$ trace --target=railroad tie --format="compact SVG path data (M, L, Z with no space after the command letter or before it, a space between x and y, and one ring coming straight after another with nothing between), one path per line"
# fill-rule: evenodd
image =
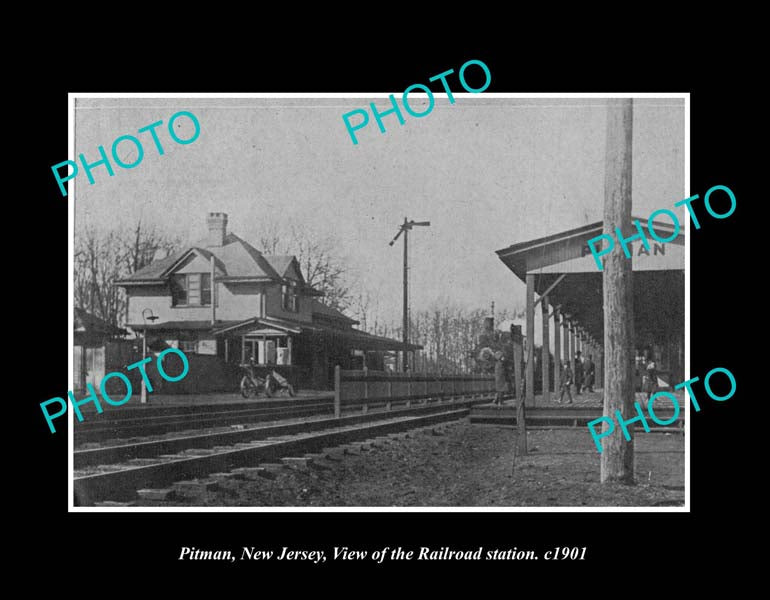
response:
M167 488L159 489L153 488L151 489L141 489L137 491L137 495L140 500L151 501L165 501L173 498L174 494L174 490L171 488Z
M303 456L308 460L308 466L312 469L319 471L330 471L340 467L340 461L329 460L325 453L308 453Z
M344 460L345 452L343 448L335 447L331 448L323 448L322 452L326 459L332 461L336 462L340 462Z
M259 467L261 467L267 471L277 475L285 472L286 466L284 463L260 463Z
M229 472L219 472L215 473L210 473L207 478L215 480L219 484L228 482L232 481L237 478L235 473Z
M205 479L203 480L189 480L174 482L172 487L176 495L188 498L195 498L206 493L207 492L216 490L218 487L216 480L210 479Z
M309 459L305 457L284 457L280 459L284 466L297 470L302 471L307 471L312 463L312 459Z
M266 470L264 467L241 467L233 469L230 471L236 479L256 481L263 479L275 479L275 474Z

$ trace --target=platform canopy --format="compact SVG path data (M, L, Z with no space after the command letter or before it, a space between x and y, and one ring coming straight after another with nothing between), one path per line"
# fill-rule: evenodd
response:
M551 307L560 306L560 313L582 329L600 345L603 338L603 311L602 276L587 243L589 239L603 234L603 220L591 224L545 237L514 244L496 252L501 261L524 283L528 273L534 276L535 292L539 297L547 293ZM640 221L649 240L649 251L638 238L627 245L632 256L635 326L642 339L650 337L666 340L674 329L683 331L684 317L684 277L685 259L684 236L681 231L671 242L660 243L650 237L643 218L631 217ZM655 221L652 226L661 239L672 238L674 231L673 224ZM613 252L623 252L621 245L616 239ZM629 231L637 231L633 225Z

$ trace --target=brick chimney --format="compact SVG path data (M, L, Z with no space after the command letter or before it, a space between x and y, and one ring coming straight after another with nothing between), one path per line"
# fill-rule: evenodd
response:
M208 239L208 247L220 247L224 245L224 241L227 231L227 227L228 217L226 213L209 213L207 219L207 225L209 234Z

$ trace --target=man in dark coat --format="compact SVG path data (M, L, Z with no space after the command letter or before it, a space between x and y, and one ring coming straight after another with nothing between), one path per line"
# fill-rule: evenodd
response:
M580 396L584 380L584 372L582 360L581 355L581 351L577 350L574 362L574 379L576 390L576 394Z
M494 369L495 387L495 395L494 404L499 407L502 407L504 394L508 393L508 379L504 353L498 350L494 355L495 361Z

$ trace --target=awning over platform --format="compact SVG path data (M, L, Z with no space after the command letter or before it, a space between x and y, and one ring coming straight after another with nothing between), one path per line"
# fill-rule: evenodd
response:
M273 318L269 317L255 317L240 321L221 323L217 323L213 328L214 335L243 335L255 330L264 329L270 329L282 331L288 333L298 334L302 332L302 327L299 322Z
M370 334L351 328L341 328L318 322L310 323L272 317L254 317L238 321L218 321L213 325L208 321L173 321L150 324L130 324L132 330L154 332L195 331L209 331L214 336L226 336L230 337L253 334L257 335L264 331L274 335L276 331L294 335L311 334L336 337L345 341L355 349L365 351L401 351L405 348L402 341ZM409 351L420 350L423 346L411 343L406 346Z
M550 306L560 306L560 313L580 325L596 342L603 338L603 318L602 273L598 268L587 241L603 233L603 221L594 223L553 235L512 245L496 252L501 261L524 283L528 274L534 276L534 291L539 297L547 292ZM635 320L646 329L658 333L665 332L676 319L683 322L684 308L684 235L680 232L671 242L661 243L649 238L649 250L637 239L629 244L634 275ZM653 225L656 232L662 238L670 237L675 231L670 223L655 221ZM624 252L617 241L613 252ZM646 220L632 216L646 226Z
M209 330L212 328L211 321L207 320L201 321L169 321L160 323L132 324L127 325L133 330L138 331L146 330L149 331L181 331L204 330Z
M405 346L403 342L389 338L373 335L357 330L349 330L329 329L333 334L339 335L350 342L357 345L356 349L362 350L381 351L402 351ZM406 347L408 351L419 350L423 348L421 345L409 343Z

